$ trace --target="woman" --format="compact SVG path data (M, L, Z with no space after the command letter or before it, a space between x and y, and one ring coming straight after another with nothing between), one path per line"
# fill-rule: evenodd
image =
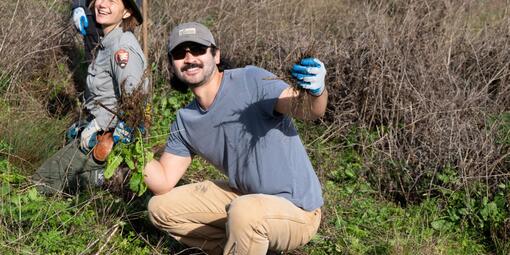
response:
M79 137L67 145L46 161L37 171L33 178L38 184L38 190L43 193L50 194L64 190L68 190L73 192L88 186L98 186L102 184L104 161L107 155L97 153L98 141L101 134L108 133L115 129L114 139L123 139L122 134L128 133L123 122L120 122L115 114L119 105L121 94L129 94L141 86L146 92L148 82L143 76L147 64L140 46L133 32L136 26L144 22L141 13L141 1L129 0L96 0L91 3L95 16L95 20L102 28L104 37L100 38L100 42L92 62L88 67L85 108L88 113L88 123L81 131Z

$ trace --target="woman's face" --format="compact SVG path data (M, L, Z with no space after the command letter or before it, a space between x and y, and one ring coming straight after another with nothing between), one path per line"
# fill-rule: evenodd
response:
M122 20L131 16L131 12L127 9L126 9L122 0L96 0L94 4L95 18L96 22L102 26L105 34L106 34L112 30L120 24Z

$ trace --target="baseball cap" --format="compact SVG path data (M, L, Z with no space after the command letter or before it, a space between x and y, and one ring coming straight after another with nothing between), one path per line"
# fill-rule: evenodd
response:
M196 22L185 23L181 24L174 28L170 34L168 48L168 52L170 52L176 47L182 43L187 42L193 42L207 46L212 46L210 45L216 46L215 40L212 34L208 28L201 24Z

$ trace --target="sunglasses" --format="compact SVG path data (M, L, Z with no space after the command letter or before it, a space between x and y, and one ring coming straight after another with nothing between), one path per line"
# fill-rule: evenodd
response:
M196 44L192 44L194 45L188 45L180 46L176 48L170 52L171 55L174 60L180 60L185 58L187 51L191 54L196 57L199 56L204 55L209 47L207 46Z

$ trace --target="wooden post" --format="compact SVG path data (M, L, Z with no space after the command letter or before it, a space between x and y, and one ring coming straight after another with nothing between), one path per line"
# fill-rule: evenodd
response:
M142 7L142 13L144 21L142 25L142 37L143 50L146 60L148 61L149 54L148 49L148 26L149 20L148 13L149 5L148 0L143 0Z

